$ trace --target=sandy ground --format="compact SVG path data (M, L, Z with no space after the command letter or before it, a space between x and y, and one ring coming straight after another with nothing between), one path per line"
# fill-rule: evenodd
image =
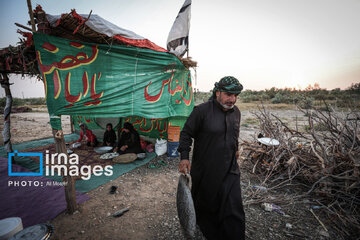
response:
M161 158L168 164L158 169L150 169L146 164L94 190L87 193L91 199L80 206L80 210L73 215L62 214L50 221L55 227L55 233L52 239L180 239L184 239L177 216L176 203L176 190L179 173L177 171L178 158L169 159L165 156L159 156L148 164L155 163ZM309 207L317 204L312 200L298 197L302 190L299 186L289 185L280 190L263 192L254 189L252 185L261 184L262 177L251 173L251 166L249 162L238 160L241 167L241 181L247 226L246 235L247 239L344 239L333 232L329 226L326 218L318 213L321 220L330 229L327 233L310 212ZM47 113L31 112L11 115L12 142L14 143L52 136ZM258 133L258 125L249 111L242 111L241 140L252 140ZM281 206L286 216L273 212L264 211L257 200L259 196L266 196L271 200ZM292 110L277 110L273 113L289 122L304 116L300 113ZM130 211L117 218L110 216L115 212L128 206ZM65 134L70 132L69 119L64 117ZM118 187L116 194L110 194L109 190L113 185ZM200 233L197 233L197 239L203 239Z
M49 138L53 136L50 124L49 114L46 112L27 112L23 113L11 113L11 140L12 144L38 139ZM70 116L62 116L62 125L64 134L71 134L70 125ZM3 117L0 120L0 127L2 133L3 126ZM3 138L0 132L1 137L0 138L0 144L3 145Z

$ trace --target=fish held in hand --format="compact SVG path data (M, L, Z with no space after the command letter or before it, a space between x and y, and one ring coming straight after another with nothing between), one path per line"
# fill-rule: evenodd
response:
M185 236L187 238L193 238L195 234L196 224L196 217L194 205L191 193L191 177L188 173L187 175L181 174L179 178L176 201L179 220Z

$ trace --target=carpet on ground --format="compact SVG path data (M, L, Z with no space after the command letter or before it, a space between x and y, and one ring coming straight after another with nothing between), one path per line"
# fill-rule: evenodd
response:
M0 201L0 219L11 217L21 217L24 228L30 226L48 221L54 218L66 209L66 204L64 187L50 179L43 176L8 176L8 159L0 157L0 190L1 194ZM76 194L76 199L78 204L82 203L88 200L88 196L77 191ZM32 172L29 170L17 165L12 165L12 173L17 173Z

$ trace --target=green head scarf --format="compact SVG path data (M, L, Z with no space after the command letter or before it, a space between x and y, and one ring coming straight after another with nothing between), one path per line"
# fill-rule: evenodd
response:
M215 98L216 94L216 91L229 92L229 93L238 94L243 90L243 87L238 80L234 77L230 76L225 76L227 77L223 77L220 81L215 83L215 86L213 90L213 95Z

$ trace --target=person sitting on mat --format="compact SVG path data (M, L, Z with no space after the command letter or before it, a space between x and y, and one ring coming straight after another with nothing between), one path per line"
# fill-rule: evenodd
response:
M82 123L80 123L79 126L81 130L80 133L80 137L77 141L77 142L81 142L83 139L84 138L86 140L87 144L87 146L91 146L93 147L97 145L98 143L96 136L94 135L92 131L88 129L86 124Z
M119 154L132 153L140 153L144 151L141 149L140 140L140 136L131 123L125 122L124 127L119 135L119 139L117 147L114 150L114 152L118 152Z
M116 138L116 134L111 123L108 123L106 126L106 130L104 134L103 141L103 146L108 146L115 147Z

